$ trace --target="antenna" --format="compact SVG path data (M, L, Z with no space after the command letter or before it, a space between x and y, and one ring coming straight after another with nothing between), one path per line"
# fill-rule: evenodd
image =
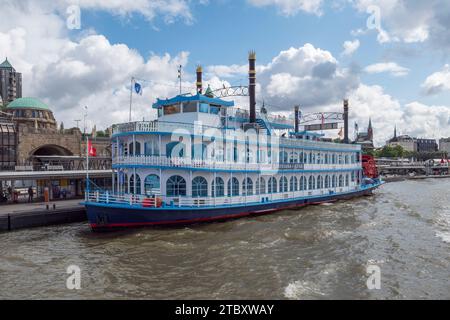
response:
M180 90L180 96L182 93L182 65L179 65L178 72L178 77L180 84L179 82Z

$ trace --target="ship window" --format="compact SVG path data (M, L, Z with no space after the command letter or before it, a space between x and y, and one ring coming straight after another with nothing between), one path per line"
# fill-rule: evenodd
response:
M203 160L207 158L207 146L204 144L193 144L191 148L192 150L192 159L199 160Z
M339 177L339 187L343 187L344 185L344 178L341 174Z
M332 177L332 187L335 188L336 186L336 181L337 183L336 177L334 174Z
M160 180L159 176L155 175L151 175L147 176L144 183L145 193L147 195L151 195L152 193L159 192L160 190Z
M307 188L306 182L306 178L303 176L301 176L300 181L300 191L306 190Z
M299 157L300 163L304 163L304 154L305 153L301 152Z
M139 176L140 175L133 175L130 178L130 193L133 194L141 194L141 180ZM136 183L136 189L134 188L135 186ZM135 180L135 176L136 176L136 182Z
M239 194L239 182L237 178L233 177L233 178L228 180L227 189L228 187L228 196L238 196Z
M211 105L210 109L210 113L213 114L219 114L220 110L220 106Z
M197 102L190 102L183 104L183 113L186 113L197 112Z
M329 176L327 175L325 178L325 188L329 188L330 186Z
M127 174L121 171L119 171L119 178L120 188L119 193L129 193L129 187L128 178Z
M186 183L185 179L180 176L171 176L167 181L166 187L167 189L167 196L172 197L182 196L186 196Z
M308 186L308 190L314 190L315 188L315 180L314 176L310 176L309 179Z
M290 191L298 191L298 181L296 177L294 176L292 176L290 180Z
M318 176L317 181L317 189L323 189L323 178L322 176Z
M282 163L288 163L288 153L285 151L280 151L279 154L279 162Z
M215 182L213 179L212 186L212 196L215 197L223 197L225 194L224 186L224 182L222 178L218 177L216 177Z
M168 115L180 113L180 105L178 104L175 104L173 105L164 106L163 108L164 112L164 115Z
M199 112L206 113L210 112L209 111L209 104L204 103L200 103L199 108Z
M158 117L162 117L163 115L163 109L161 108L159 109L158 110Z
M290 158L290 163L298 163L298 154L296 152L292 152L294 153L291 153Z
M345 181L345 186L348 187L349 185L349 176L350 175L346 174Z
M266 185L265 181L263 177L260 177L256 182L256 194L265 194L266 192Z
M159 156L159 141L157 141L156 137L151 137L149 141L145 142L144 147L144 151L146 156Z
M276 193L277 193L277 181L275 177L271 177L269 180L268 185L268 192L269 194Z
M288 190L288 182L286 177L281 177L280 181L279 182L280 187L279 185L280 192L287 192Z
M197 177L192 180L192 197L207 197L208 195L208 184L205 178L203 177Z
M355 180L355 173L353 170L351 173L351 181L354 182Z
M243 195L245 195L249 196L253 195L253 180L252 182L251 178L245 178L243 182Z

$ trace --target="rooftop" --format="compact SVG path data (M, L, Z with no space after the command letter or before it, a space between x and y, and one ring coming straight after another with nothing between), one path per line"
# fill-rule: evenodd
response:
M0 68L5 69L14 69L12 65L10 63L6 57L5 61L0 64Z
M7 109L35 109L46 110L50 110L49 106L44 103L38 99L29 97L24 97L26 98L20 98L16 99L10 103L8 104Z

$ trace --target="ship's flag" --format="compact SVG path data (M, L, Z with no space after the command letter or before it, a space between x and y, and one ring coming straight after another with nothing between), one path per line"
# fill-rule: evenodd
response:
M143 91L142 89L142 85L140 83L136 82L135 81L134 88L136 93L140 95L142 95Z
M94 148L91 141L89 139L88 142L88 152L89 156L94 157L96 157L96 148Z

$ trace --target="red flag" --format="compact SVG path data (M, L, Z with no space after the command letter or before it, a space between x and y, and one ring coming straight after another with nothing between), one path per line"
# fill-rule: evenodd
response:
M88 141L88 150L89 156L96 157L96 148L94 148L91 141L89 139Z

